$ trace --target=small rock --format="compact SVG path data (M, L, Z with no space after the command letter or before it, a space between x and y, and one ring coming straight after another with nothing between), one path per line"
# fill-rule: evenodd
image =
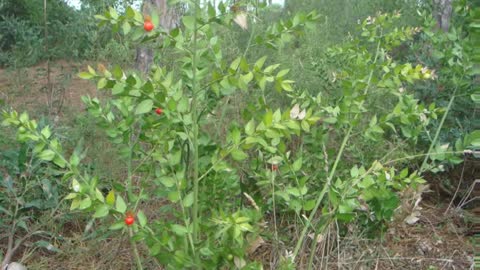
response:
M15 262L11 262L13 263L9 263L5 269L6 270L27 270L27 268L23 265L19 263Z

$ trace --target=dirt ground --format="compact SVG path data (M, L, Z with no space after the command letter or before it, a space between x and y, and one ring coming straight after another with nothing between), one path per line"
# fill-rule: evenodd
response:
M50 62L51 69L50 84L48 84L47 73L47 63L45 62L29 68L11 69L0 69L0 99L3 99L6 104L19 112L26 111L30 113L48 112L49 102L51 99L51 106L54 111L59 111L59 116L72 112L78 111L83 109L81 98L84 95L98 95L95 85L90 81L79 78L76 73L87 69L87 63L74 63L63 61Z
M480 182L471 195L467 192L476 179L480 178L480 165L478 160L471 159L444 174L427 175L432 191L424 194L419 210L418 221L411 225L402 221L393 223L389 228L383 240L371 240L348 237L341 239L340 249L330 252L332 257L324 259L322 249L317 250L317 260L323 261L322 269L428 269L473 269L472 223L470 217L475 214L479 204L473 200L457 208L465 196L471 199L480 195ZM60 61L52 63L51 85L54 92L47 91L46 62L33 67L14 70L0 69L0 98L8 105L19 111L27 110L30 114L48 113L48 93L53 93L51 107L59 109L58 117L62 118L83 110L81 95L99 95L92 82L81 79L75 75L80 71L86 69L87 64ZM86 224L78 223L63 225L62 241L57 242L58 248L63 252L57 253L32 249L27 246L16 256L16 260L21 260L32 269L133 269L133 257L126 239L106 238L102 240L86 240L81 236ZM255 250L251 257L265 261L265 269L269 269L267 253L271 252L267 242ZM146 262L150 269L159 269L155 264Z

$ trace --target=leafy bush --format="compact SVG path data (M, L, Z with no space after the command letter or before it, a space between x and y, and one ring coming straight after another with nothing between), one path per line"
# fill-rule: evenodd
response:
M317 70L332 77L324 80L331 88L324 92L295 86L288 64L286 68L261 53L272 47L279 50L296 47L295 39L305 35L305 28L322 20L315 12L296 14L265 29L251 21L249 34L236 32L236 37L244 43L237 47L224 46L225 34L235 21L245 29L244 15L256 8L244 1L244 9L230 9L221 2L217 8L207 4L204 10L196 6L183 17L181 26L168 32L160 27L158 15L152 14L153 32L142 28L148 18L129 7L122 15L112 8L97 16L102 25L111 25L115 34L132 44L149 44L156 49L157 57L150 73L145 76L123 70L118 64L110 69L101 64L80 73L80 77L95 81L98 89L109 92L110 98L103 100L88 96L82 98L98 127L104 131L116 151L116 157L127 172L108 184L81 166L87 153L79 148L67 155L49 127L39 127L25 114L5 110L3 117L5 124L17 127L19 140L33 142L35 156L56 165L70 188L66 200L71 200L70 209L76 213L87 213L100 220L111 230L119 230L130 237L138 268L142 269L142 260L137 248L137 242L145 243L151 255L161 264L173 269L234 267L248 269L260 269L258 262L249 261L249 246L261 236L282 249L282 262L286 268L293 267L308 238L316 239L338 220L342 230L355 221L375 236L387 227L400 203L400 191L419 188L425 181L406 162L418 156L413 148L432 127L445 110L415 97L415 84L436 80L435 72L427 66L392 57L401 46L416 39L422 29L401 25L401 13L378 13L358 23L358 31L347 40L322 52L326 59L315 59ZM280 217L293 222L297 227L294 233L281 226ZM419 156L439 157L446 154L442 148ZM148 212L145 204L159 205L157 212ZM166 62L160 55L166 48L171 54ZM308 268L312 266L315 252L311 252ZM244 101L237 107L230 105L238 99ZM317 241L311 241L311 251L316 250ZM272 224L268 229L262 226L265 220ZM318 65L329 62L328 69ZM249 54L254 46L261 49ZM282 239L298 239L293 243ZM106 185L111 189L101 193Z
M0 224L0 228L4 233L0 237L6 238L8 243L2 261L2 267L11 260L15 253L25 241L35 235L41 235L43 238L36 239L34 243L36 247L46 248L51 251L59 251L56 247L48 242L55 229L54 221L58 221L61 216L56 211L63 212L63 197L66 190L54 168L48 164L32 155L33 145L27 142L17 143L6 137L0 136L0 143L0 182ZM3 128L2 132L6 135L12 133ZM34 121L30 124L37 125Z
M15 66L31 65L36 63L41 58L44 53L43 42L43 38L41 35L41 28L38 26L33 26L27 21L11 17L1 17L3 18L0 22L0 65Z
M63 1L47 1L48 37L45 41L45 24L43 10L43 0L25 0L15 1L7 0L0 8L0 34L0 66L30 66L46 59L80 59L98 55L95 50L106 50L102 47L112 39L112 33L105 31L98 32L92 14L96 7L87 8L76 11ZM46 41L48 45L48 51L45 50ZM112 56L118 56L115 50Z

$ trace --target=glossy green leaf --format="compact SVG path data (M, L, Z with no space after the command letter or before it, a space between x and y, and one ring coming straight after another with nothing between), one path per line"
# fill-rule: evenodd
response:
M232 158L237 161L242 161L246 159L247 157L248 159L248 155L244 152L238 149L236 149L231 152L231 154Z
M135 109L135 114L144 114L152 111L153 105L153 101L149 99L145 100L142 101L142 102L138 104L136 110Z
M106 197L106 203L111 206L113 206L115 202L115 193L113 189L111 190L110 190Z
M87 197L81 201L78 208L81 210L83 210L91 206L92 205L92 201L91 201L90 197Z
M45 150L38 155L38 158L45 161L51 161L53 160L55 156L55 152L49 149Z
M190 30L193 31L194 29L195 18L192 16L183 16L182 21L185 27Z
M115 206L115 208L118 212L123 213L125 213L127 208L127 206L125 202L121 196L119 195L117 195Z
M183 206L187 208L192 206L194 201L194 196L193 192L191 192L187 194L183 199Z
M107 216L109 212L109 208L108 205L101 205L97 207L95 212L93 216L95 218L101 218Z
M147 219L145 215L142 210L139 210L137 214L138 221L141 227L145 227L147 224Z
M172 227L172 231L179 236L183 236L188 233L188 229L184 226L176 224L173 224Z

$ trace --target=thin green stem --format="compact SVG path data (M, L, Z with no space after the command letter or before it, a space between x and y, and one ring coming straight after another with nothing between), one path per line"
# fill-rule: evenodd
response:
M193 225L193 229L192 233L194 241L198 241L199 217L199 204L198 200L199 190L199 152L198 154L199 147L198 140L199 124L197 102L198 102L197 97L198 93L197 88L197 51L198 27L196 17L198 16L199 0L195 0L194 3L194 10L193 10L195 18L194 22L193 37L192 60L192 102L191 107L193 119L193 126L192 128L193 136L193 186L194 198L192 214Z
M313 240L313 246L310 254L308 263L307 270L312 270L314 256L315 258L315 252L317 245L318 242L317 241L318 234L316 231L314 235L312 242Z
M128 227L130 239L130 243L131 243L135 258L138 270L143 270L143 268L141 260L136 243L135 242L133 239L133 231L131 227L129 229Z
M354 125L352 122L343 140L340 148L331 171L323 188L317 198L315 206L312 210L308 219L306 225L302 231L296 246L293 252L292 259L294 261L300 250L317 211L326 193L329 189L333 178L336 172L337 167L343 155L346 145L350 138ZM368 93L373 75L374 70L372 69L370 72L368 79L367 84L364 91L364 96ZM380 51L380 46L381 42L379 41L377 44L376 52L374 58L373 65L377 62ZM361 113L357 113L354 117L353 122L357 121L357 120Z
M431 143L428 151L420 168L419 173L423 173L426 169L427 163L431 153L437 142L440 133L445 121L448 114L455 99L458 87L455 87L454 91L451 97L445 112L437 129L434 137L432 142Z
M298 254L298 253L302 245L309 228L322 201L331 184L331 180L336 172L336 169L343 154L343 152L350 137L350 135L353 129L353 125L351 125L344 138L334 164L325 184L318 197L315 206L312 210L310 215L298 241L293 253L293 261Z
M445 151L447 152L435 153L425 153L414 155L412 155L401 158L390 160L384 163L385 164L389 164L396 163L396 162L409 160L421 157L425 157L428 158L432 156L448 154L461 154L465 151Z
M275 243L275 247L278 243L278 231L277 227L276 210L275 189L275 176L276 172L277 171L273 170L271 172L271 179L272 193L273 217L274 229Z
M195 247L193 239L192 234L187 234L185 237L185 241L187 245L185 245L185 248L188 253L188 246L189 244L192 249L192 252L194 256L196 252L195 249ZM186 228L187 228L189 224L188 219L187 211L182 203L180 203L180 205L182 212L183 221ZM180 178L179 180L176 174L174 174L174 176L176 184L177 191L180 195L181 194L181 189ZM180 201L183 201L182 197L180 196Z

